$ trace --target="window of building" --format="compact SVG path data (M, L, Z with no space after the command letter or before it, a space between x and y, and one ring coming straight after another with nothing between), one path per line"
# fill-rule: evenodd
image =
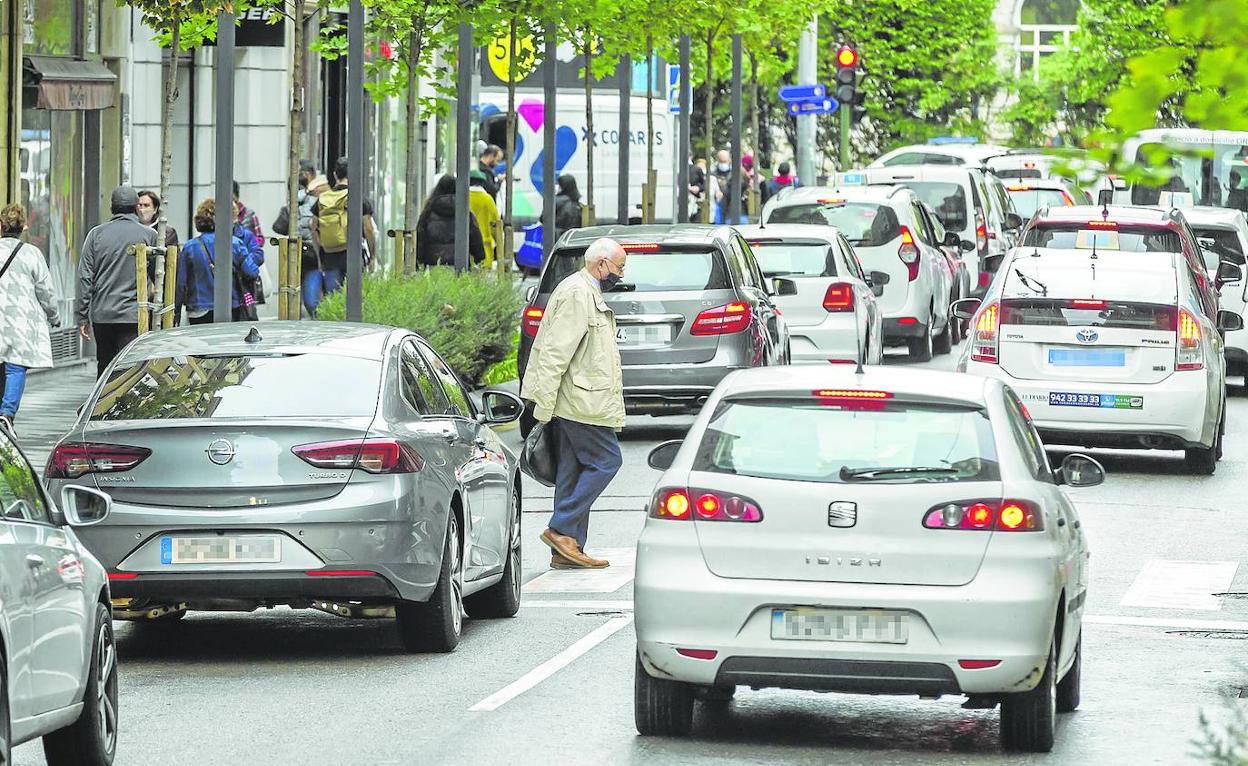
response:
M1030 73L1035 80L1039 80L1042 59L1069 44L1071 34L1077 29L1077 17L1081 0L1023 0L1018 14L1018 33L1015 44L1015 74Z

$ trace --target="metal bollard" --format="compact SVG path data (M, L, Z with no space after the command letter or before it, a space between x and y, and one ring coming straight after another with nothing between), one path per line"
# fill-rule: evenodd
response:
M146 334L150 328L150 318L149 286L147 276L147 260L148 248L144 243L133 246L135 261L136 294L138 303L137 322L137 331L139 335Z
M395 240L394 245L394 261L392 271L392 276L397 278L403 275L405 267L406 249L406 230L388 229L387 236Z
M656 216L657 186L657 169L650 168L648 172L648 186L650 192L648 202L648 207L643 213L643 223L655 224Z
M172 329L178 317L176 313L179 307L175 303L175 297L177 281L177 271L179 250L177 245L168 245L165 249L164 284L164 304L160 316L160 328L165 329Z

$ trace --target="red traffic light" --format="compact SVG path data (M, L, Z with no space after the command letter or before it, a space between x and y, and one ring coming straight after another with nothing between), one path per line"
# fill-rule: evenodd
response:
M836 66L841 69L845 69L854 67L858 65L860 58L856 49L848 45L842 45L837 51L835 57Z

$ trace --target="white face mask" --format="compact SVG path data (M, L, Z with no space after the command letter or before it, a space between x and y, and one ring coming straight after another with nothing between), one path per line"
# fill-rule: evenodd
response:
M717 167L722 172L728 172L731 168L730 163L719 163Z

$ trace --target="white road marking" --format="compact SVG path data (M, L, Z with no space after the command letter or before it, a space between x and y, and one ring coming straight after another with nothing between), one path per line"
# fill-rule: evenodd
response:
M564 600L544 600L528 599L523 602L523 608L556 608L575 609L595 611L633 611L633 601Z
M573 644L533 669L520 678L472 706L469 711L493 711L547 679L631 623L633 619L631 613L612 618Z
M1146 562L1122 600L1120 605L1135 607L1213 611L1221 609L1222 599L1211 594L1225 591L1230 587L1239 563L1231 561L1183 561L1154 559Z
M635 568L635 548L611 548L591 549L587 552L592 556L608 560L611 564L608 568L599 570L585 569L551 570L531 580L524 585L523 592L528 593L611 593L633 580Z
M1088 615L1083 617L1083 622L1087 624L1114 625L1138 627L1147 627L1170 628L1185 630L1213 630L1242 631L1248 630L1248 622L1244 621L1189 619L1179 618L1163 618L1116 616L1104 616Z

